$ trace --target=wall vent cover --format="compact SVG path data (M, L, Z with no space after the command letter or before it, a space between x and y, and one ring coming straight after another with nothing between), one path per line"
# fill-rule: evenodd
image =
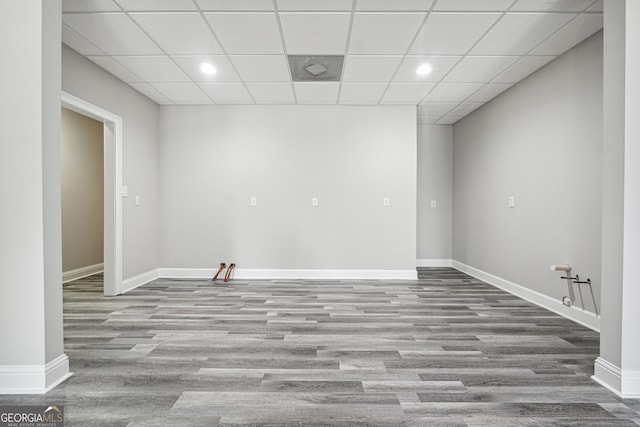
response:
M289 55L288 59L292 77L294 82L311 82L315 81L326 82L340 81L343 67L344 56L321 56L299 55Z

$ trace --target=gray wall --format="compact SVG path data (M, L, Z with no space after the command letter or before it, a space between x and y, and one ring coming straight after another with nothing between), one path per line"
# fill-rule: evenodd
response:
M103 124L93 119L63 108L61 118L61 136L62 216L62 248L63 272L103 263L104 189L104 165Z
M264 106L236 106L186 107L160 107L162 215L162 266L172 268L211 268L223 261L237 263L240 269L398 269L415 270L416 226L416 118L414 107ZM311 197L319 198L319 207L311 207ZM250 197L257 197L257 207L250 207ZM390 197L390 207L383 207L383 197Z
M123 280L159 268L160 241L159 234L158 139L158 105L105 71L65 46L62 46L62 90L122 117L123 121L123 184L128 187L129 196L123 199ZM135 195L141 195L141 205L135 206Z
M451 242L452 238L452 196L453 174L453 125L418 125L417 134L417 148L418 166L417 170L418 182L417 205L417 260L448 260L452 258ZM431 207L431 200L436 201L436 208Z
M566 283L559 279L559 274L548 269L550 264L569 263L582 278L592 278L597 300L600 294L601 193L602 143L602 35L601 31L574 48L475 112L454 125L454 175L453 258L458 261L554 298L559 298L567 294ZM508 208L507 201L512 194L516 199L516 208ZM585 304L587 310L594 311L590 296Z

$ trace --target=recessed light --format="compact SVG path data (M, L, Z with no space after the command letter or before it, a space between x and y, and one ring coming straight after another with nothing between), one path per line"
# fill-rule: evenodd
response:
M200 68L201 72L207 75L212 75L216 74L217 70L216 69L212 64L208 63L202 63L200 66Z
M428 74L431 73L432 69L431 65L427 63L423 63L425 64L421 64L416 70L416 74L419 75L423 76Z

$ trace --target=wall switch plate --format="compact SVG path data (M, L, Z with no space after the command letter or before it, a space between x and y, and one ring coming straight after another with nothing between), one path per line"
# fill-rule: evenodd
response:
M383 198L383 206L385 207L389 207L390 205L390 199L388 197L384 197L386 198Z
M136 195L135 198L135 205L138 206L141 204L141 197L138 195Z
M255 197L251 197L250 202L250 206L252 207L256 207L257 205L257 198Z
M312 207L318 207L318 198L315 197L311 199L311 203Z
M430 205L431 208L435 208L437 207L437 203L436 200L431 200Z
M508 207L510 208L514 208L515 206L515 196L509 196L508 199Z
M126 186L122 186L121 190L121 194L123 197L127 197L128 195L128 187Z

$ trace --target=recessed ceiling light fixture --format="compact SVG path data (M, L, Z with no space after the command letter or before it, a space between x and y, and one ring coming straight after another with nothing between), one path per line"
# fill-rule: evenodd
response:
M421 76L428 75L430 72L431 74L432 69L431 65L427 63L423 63L425 64L421 64L416 70L416 74Z
M200 65L200 69L202 73L208 75L212 75L216 74L217 70L216 69L212 64L208 63L203 63Z

